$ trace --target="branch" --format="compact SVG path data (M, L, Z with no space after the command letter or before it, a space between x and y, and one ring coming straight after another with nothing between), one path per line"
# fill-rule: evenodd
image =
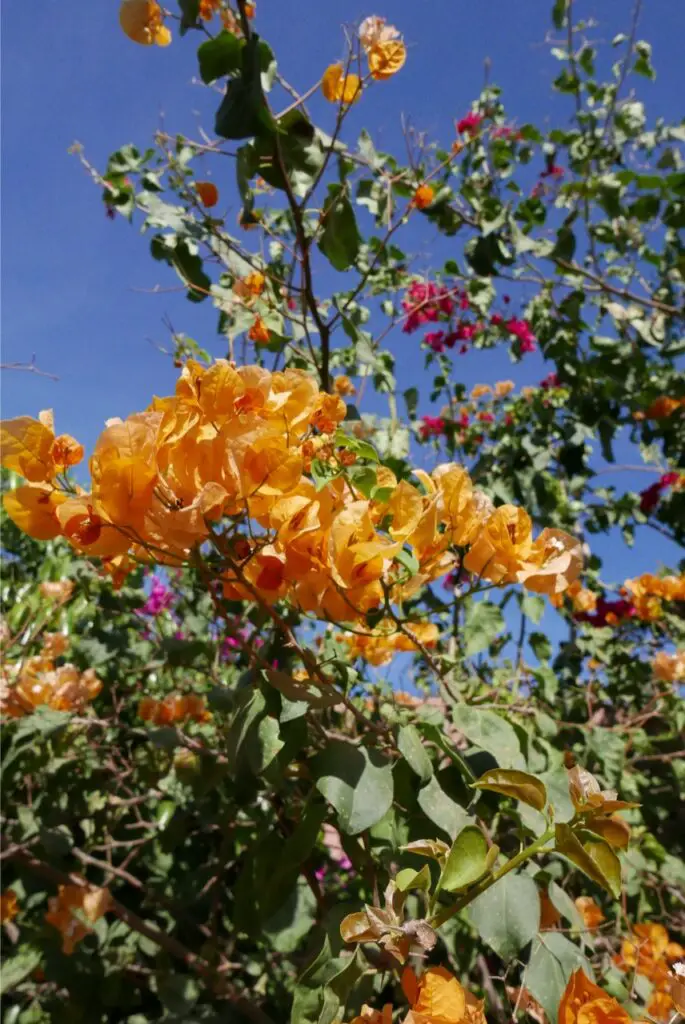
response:
M640 296L618 287L614 286L598 275L584 268L573 262L555 257L554 261L556 265L567 271L589 279L599 285L601 289L616 296L674 316L682 316L685 310L672 306L655 299Z
M18 362L8 363L0 363L0 370L10 370L31 372L55 381L59 380L58 376L39 369L35 363L35 353L31 359L30 363L22 363Z

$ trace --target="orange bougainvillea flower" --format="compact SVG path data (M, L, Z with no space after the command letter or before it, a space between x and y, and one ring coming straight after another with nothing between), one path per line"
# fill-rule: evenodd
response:
M339 375L334 379L333 384L335 392L342 397L351 396L356 393L356 388L348 376L344 375Z
M361 1014L352 1019L351 1024L392 1024L393 1009L392 1004L386 1004L381 1012L373 1009L367 1005L362 1006Z
M476 999L472 994L465 990L456 978L444 967L428 967L419 979L411 967L405 967L402 974L401 982L403 991L411 1007L410 1011L404 1020L404 1024L485 1024L482 1001Z
M102 917L111 907L112 899L108 889L76 885L60 885L57 896L50 898L45 920L62 933L62 950L67 955L71 955L77 945L91 930L90 926Z
M201 19L207 21L211 20L221 7L221 0L199 0L198 14Z
M0 450L3 466L18 473L30 482L48 482L67 468L77 464L82 460L84 453L83 448L72 436L64 434L55 438L52 411L47 410L40 413L37 420L25 416L3 421L0 427Z
M413 204L417 209L422 210L426 209L431 206L434 200L434 193L432 187L427 184L423 184L418 187L414 193L412 201Z
M54 710L69 711L82 711L100 692L102 684L93 670L89 669L82 673L73 665L68 663L55 668L53 658L67 648L55 640L62 634L52 634L52 644L46 644L40 656L25 659L16 666L9 666L9 684L4 691L0 705L2 712L11 718L21 718L33 712L37 707L44 705Z
M11 922L18 913L18 902L16 893L11 889L5 889L0 896L0 924L5 924Z
M671 654L664 651L658 652L652 663L652 669L656 678L664 682L680 682L685 681L685 649L683 649Z
M57 508L67 500L67 496L45 484L26 484L5 493L3 497L3 505L10 518L23 532L37 540L49 540L59 536L62 531L61 525L56 513Z
M164 17L162 9L157 0L123 0L120 9L119 18L121 27L127 37L133 41L142 45L150 45L167 46L171 41L171 32L164 24Z
M260 316L257 316L254 321L248 332L248 338L256 344L265 344L270 342L270 333L268 328Z
M193 184L200 200L205 207L211 208L217 205L219 197L218 187L210 181L198 181Z
M645 411L645 416L650 419L664 419L669 417L678 409L685 406L685 398L674 398L667 396L661 396L654 401Z
M578 898L574 901L577 909L582 917L585 928L591 931L596 930L606 919L601 909L591 897L583 896Z
M361 83L358 75L346 71L341 63L336 63L328 67L322 76L321 87L324 98L330 102L342 102L346 104L350 104L357 100L361 92Z
M369 50L367 55L369 68L372 77L377 80L384 80L390 78L402 68L406 61L406 48L404 42L400 40L390 40L378 43Z
M57 581L44 581L39 586L40 595L49 600L63 603L70 598L74 588L74 582L64 579Z
M559 1005L558 1020L560 1024L631 1024L631 1017L618 1002L587 978L582 969L578 969L571 975Z

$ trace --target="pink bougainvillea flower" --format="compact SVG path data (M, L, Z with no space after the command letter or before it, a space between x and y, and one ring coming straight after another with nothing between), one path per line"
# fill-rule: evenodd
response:
M483 115L473 112L471 112L457 122L457 129L458 133L473 136L476 134L481 124L484 119Z

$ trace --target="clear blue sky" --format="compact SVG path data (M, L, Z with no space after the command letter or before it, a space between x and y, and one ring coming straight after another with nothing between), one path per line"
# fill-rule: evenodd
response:
M198 124L210 132L216 97L193 83L196 37L176 38L167 50L135 46L119 32L117 0L94 0L86 5L43 0L40 4L10 3L3 8L3 155L2 224L3 286L2 322L3 362L26 361L34 355L40 368L60 375L58 383L27 373L4 374L2 415L8 417L54 406L58 431L71 432L91 448L106 418L145 408L152 395L171 392L176 373L149 341L166 342L163 315L216 354L223 354L215 333L216 315L209 303L189 304L181 293L149 294L135 290L177 284L174 275L150 259L147 242L121 218L106 220L98 191L67 148L77 138L94 164L103 167L110 152L128 141L144 147L164 119L165 128L197 137ZM355 127L369 126L380 149L397 150L402 143L400 113L407 115L415 126L447 144L453 137L453 121L465 112L483 84L483 58L492 60L491 80L502 86L511 120L543 124L571 113L565 101L553 95L550 83L559 66L548 56L549 0L387 0L377 7L326 0L258 0L257 31L274 46L284 75L303 91L343 50L342 23L353 23L369 13L381 13L402 30L410 50L407 65L395 78L372 89L354 113ZM639 81L650 112L675 120L683 116L685 11L680 0L645 0L639 35L653 43L657 82ZM538 382L547 370L535 355L513 368L505 352L472 353L456 365L465 384L510 377L519 385ZM600 19L593 36L607 40L630 24L631 0L578 0L578 14ZM423 359L416 341L398 333L391 343L400 365L400 386L412 384ZM652 568L670 556L668 546L650 531L630 560L630 573ZM601 542L608 580L625 576L625 552L620 541ZM233 186L233 162L213 160L210 173L226 195ZM623 479L612 476L615 485L644 486L651 478ZM429 253L435 240L429 233L416 248Z

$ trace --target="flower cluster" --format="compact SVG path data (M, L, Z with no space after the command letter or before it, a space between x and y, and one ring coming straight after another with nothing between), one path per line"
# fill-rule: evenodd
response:
M519 356L536 350L536 339L528 320L493 312L487 322L483 320L453 319L458 313L469 310L471 305L467 293L459 287L450 288L429 281L415 280L409 286L402 302L403 316L403 333L412 333L426 323L446 322L446 328L427 333L424 337L424 343L437 354L453 348L459 343L459 352L464 355L468 350L468 343L491 327L516 339L516 349ZM433 200L433 190L425 183L416 190L412 201L420 210L429 207ZM509 296L504 296L505 302L509 302Z
M174 604L176 599L173 590L167 587L161 579L155 576L153 580L150 592L146 601L138 610L138 614L154 617L171 608Z
M142 698L138 707L138 714L140 718L154 725L167 725L189 721L203 723L211 720L211 715L206 706L204 698L192 694L186 695L172 694L159 701L149 697Z
M82 711L100 692L103 686L92 668L82 673L71 663L55 667L53 658L63 653L65 638L60 634L49 634L46 645L40 655L25 658L15 665L5 664L1 683L0 710L10 718L21 718L31 713L39 706L46 706L54 710L75 712Z
M371 634L353 633L341 634L336 638L347 645L351 659L362 658L371 665L378 666L388 664L397 652L416 652L418 644L429 649L435 647L438 637L438 627L432 623L406 622L403 627L403 631L398 631L397 626L391 622L379 625Z
M685 648L672 653L661 651L657 653L652 663L653 672L656 678L665 682L685 682Z
M92 931L91 926L111 909L112 899L109 889L90 886L69 884L59 886L58 895L49 899L45 920L62 934L62 951L67 955L71 955L79 942Z
M398 30L393 26L388 24L384 18L373 15L364 19L359 28L359 37L361 45L367 57L369 69L372 78L379 80L387 79L396 73L403 67L406 60L406 47Z
M625 581L620 598L608 600L594 592L573 584L557 602L557 606L562 603L565 596L570 597L577 621L587 623L595 627L615 626L622 622L635 619L643 622L657 621L664 613L663 602L685 602L685 576L678 577L670 575L660 577L646 573L639 577Z
M661 499L662 492L672 487L681 488L685 483L685 477L676 471L671 471L660 476L659 480L645 489L640 494L640 509L644 514L649 515L658 505Z
M19 909L17 895L13 890L8 888L0 894L0 924L10 923L16 916Z
M685 575L678 576L668 575L659 577L649 573L645 573L638 577L625 581L623 592L632 602L635 616L644 621L652 621L660 618L663 613L663 602L685 602Z
M668 396L660 396L646 409L644 413L636 414L636 418L658 419L666 419L673 415L677 410L685 408L685 397L676 398Z
M670 941L669 933L663 925L649 922L633 925L631 937L623 942L620 953L614 958L614 962L619 969L627 973L640 975L648 979L654 986L647 1006L647 1013L658 1020L669 1021L674 1011L674 990L678 985L678 975L671 970L673 962L685 956L685 948L680 944Z
M256 365L237 368L224 359L207 368L191 359L182 372L173 397L157 398L145 412L108 422L90 461L91 493L55 483L35 448L42 424L25 417L3 423L3 436L12 440L10 468L17 468L17 449L29 482L8 493L4 501L11 518L31 536L64 536L83 553L110 560L135 558L179 565L209 538L224 561L219 577L226 599L272 603L286 598L303 610L337 621L362 621L370 610L405 596L454 569L460 549L468 549L463 562L467 571L498 584L519 583L539 593L558 593L577 577L581 563L579 543L562 531L546 528L535 540L529 514L511 504L497 508L473 486L466 470L452 463L439 466L431 476L417 469L418 485L398 480L386 466L374 469L375 485L365 466L363 491L345 467L358 459L353 450L342 449L350 458L337 458L330 436L347 414L343 399L319 391L314 381L301 371L270 372ZM404 568L410 553L418 570ZM334 440L348 443L341 431Z

